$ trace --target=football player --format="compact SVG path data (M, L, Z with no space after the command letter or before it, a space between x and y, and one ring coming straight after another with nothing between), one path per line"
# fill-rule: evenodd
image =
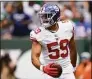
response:
M60 21L60 10L58 6L53 4L44 4L40 12L39 13L40 19L42 26L37 28L30 33L30 38L32 41L32 50L31 54L32 58L32 62L35 67L45 73L45 79L75 79L74 73L73 73L76 66L76 60L77 54L75 45L74 36L74 28L72 22L68 20ZM43 64L40 60L41 53L43 56L44 63ZM61 75L57 77L57 75L61 72L59 72L58 68L60 69L62 68L62 73ZM61 68L57 66L58 67L52 67L53 64L59 64L61 67Z

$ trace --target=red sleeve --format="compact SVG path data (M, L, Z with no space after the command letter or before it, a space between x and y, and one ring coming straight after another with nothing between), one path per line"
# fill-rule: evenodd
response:
M30 34L30 40L33 41L34 41L38 42L36 38L36 35L41 32L41 29L39 28L37 28L33 30Z
M36 38L32 37L30 37L30 40L33 41L37 42Z

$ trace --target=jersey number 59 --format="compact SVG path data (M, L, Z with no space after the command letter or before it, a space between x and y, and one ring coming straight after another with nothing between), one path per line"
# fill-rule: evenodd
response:
M52 54L49 55L50 59L58 59L60 57L64 58L68 56L68 50L67 46L68 44L68 40L67 39L61 40L59 44L57 43L59 42L55 42L48 44L47 43L48 52ZM60 50L58 48L54 49L52 49L53 45L54 47L60 45ZM55 55L54 55L50 52L55 52ZM60 51L61 50L63 51L60 55Z

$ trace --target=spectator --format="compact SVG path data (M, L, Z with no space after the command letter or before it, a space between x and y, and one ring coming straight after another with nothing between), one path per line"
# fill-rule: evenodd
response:
M37 14L41 7L38 3L35 2L37 1L30 1L28 2L23 2L24 12L30 16L32 16L32 23L30 24L30 28L33 29L38 28L36 27L40 26L40 22L38 17ZM39 2L38 0L37 2Z
M4 20L1 22L2 26L5 29L6 27L8 29L10 28L10 25L13 25L14 27L12 27L12 30L11 33L13 36L26 36L29 35L29 34L31 30L28 28L28 26L32 21L30 17L31 17L24 13L24 10L23 10L23 5L22 5L22 2L15 2L16 5L16 7L15 7L16 10L15 11L11 11L15 9L12 6L14 5L12 4L12 6L10 7L10 2L9 5L7 5L5 11L7 11L9 13L9 16L5 17ZM6 33L6 37L8 33ZM12 9L11 8L12 8Z
M32 6L29 6L29 2L27 1L28 2L23 2L23 5L24 11L27 15L32 16L33 16L33 15L35 12Z
M12 63L12 62L10 58L9 54L6 54L0 58L1 66L0 68L1 72L1 79L15 79L14 74L15 68L16 70L16 65Z
M15 12L11 15L11 19L14 25L14 28L12 34L14 36L25 36L29 35L30 31L31 31L28 27L29 23L31 23L32 22L30 17L26 14L24 12L22 2L17 2L16 11L17 12Z
M7 27L10 26L11 22L10 21L10 17L12 13L13 13L15 8L14 9L14 4L12 2L8 2L4 3L3 1L4 9L6 10L2 10L1 15L0 21L1 27L0 25L1 31L1 38L4 39L11 39L12 38L11 33L11 27ZM3 6L2 7L3 9Z
M71 19L72 21L73 15L73 14L71 10L69 9L70 7L66 5L65 4L61 11L61 17L59 17L63 20L67 19Z
M77 35L76 33L77 36L75 36L80 38L81 36L82 38L87 37L89 38L91 35L91 16L89 10L90 6L87 1L81 2L76 2L72 1L74 2L70 2L70 6L74 16L73 17L73 21L77 24L76 28L77 30L76 31ZM82 32L80 34L79 36L79 32ZM80 26L82 27L79 27ZM81 28L81 31L80 30Z
M91 74L92 76L91 71L91 65L90 56L89 52L83 52L81 55L81 62L77 68L76 67L76 71L75 74L77 79L91 79Z
M77 22L76 23L76 29L75 27L76 31L76 38L81 38L79 39L84 38L86 37L86 31L84 23L84 18L81 14L81 16ZM81 31L80 32L80 30L81 30Z

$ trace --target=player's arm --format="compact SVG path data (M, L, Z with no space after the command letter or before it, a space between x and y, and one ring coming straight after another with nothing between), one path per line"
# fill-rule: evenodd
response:
M69 43L70 53L71 62L73 66L73 67L77 67L76 66L77 54L75 42L74 37L73 35Z
M32 63L36 68L40 70L40 64L41 66L40 62L39 57L40 59L41 49L41 44L40 46L39 42L35 41L33 41L32 46L32 50L31 54L32 52L31 57L32 59Z
M33 41L32 46L32 50L31 54L32 58L31 56L32 60L32 64L38 69L51 76L55 76L56 75L57 76L58 75L58 71L57 68L51 68L52 63L51 63L47 65L45 65L45 66L40 64L40 58L39 60L40 56L42 47L39 42L35 41Z

